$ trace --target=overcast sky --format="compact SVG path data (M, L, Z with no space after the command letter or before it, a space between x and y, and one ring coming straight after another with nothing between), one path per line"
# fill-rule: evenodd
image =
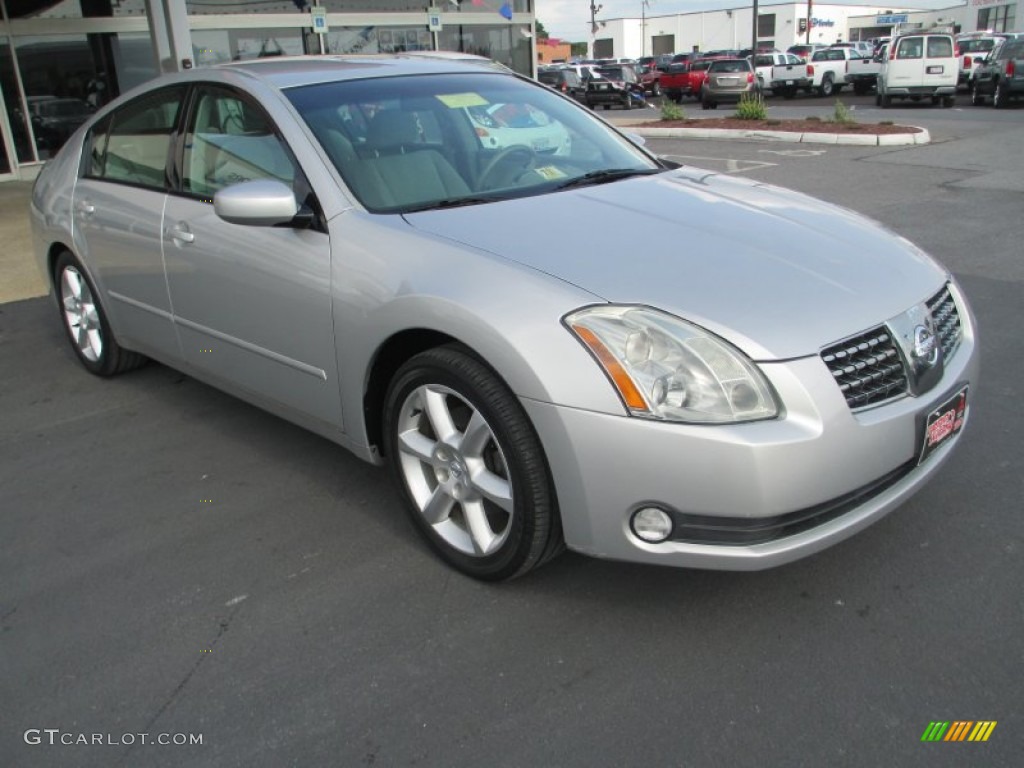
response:
M590 0L535 0L536 17L552 37L579 42L585 41L589 38ZM646 11L647 16L669 15L725 8L749 7L752 3L741 0L648 0ZM595 5L602 6L597 19L637 18L641 16L642 0L595 0ZM909 0L887 4L882 0L876 3L866 0L859 2L846 2L834 0L827 4L842 5L877 5L884 8L949 7L957 5L957 0ZM764 0L764 4L778 4L778 0Z

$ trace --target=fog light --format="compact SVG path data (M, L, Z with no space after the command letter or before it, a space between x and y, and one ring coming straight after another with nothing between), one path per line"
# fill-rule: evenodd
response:
M671 518L665 511L654 507L644 507L635 512L631 521L631 528L637 537L647 542L658 543L667 539L671 533L673 526Z

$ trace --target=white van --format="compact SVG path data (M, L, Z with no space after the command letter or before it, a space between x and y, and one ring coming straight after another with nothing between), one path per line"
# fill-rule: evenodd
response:
M891 106L893 98L919 100L931 97L932 103L950 107L954 104L960 63L956 57L953 36L948 34L911 33L895 38L888 47L888 55L883 61L877 84L876 104L883 107Z

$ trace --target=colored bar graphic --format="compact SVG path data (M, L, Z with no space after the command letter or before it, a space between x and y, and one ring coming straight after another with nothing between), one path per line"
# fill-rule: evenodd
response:
M970 741L987 741L998 721L979 721L972 732L968 739Z
M979 742L988 741L998 721L931 721L920 738L922 742L961 742L965 741Z
M944 740L945 741L963 741L967 734L968 730L973 723L970 721L954 721Z

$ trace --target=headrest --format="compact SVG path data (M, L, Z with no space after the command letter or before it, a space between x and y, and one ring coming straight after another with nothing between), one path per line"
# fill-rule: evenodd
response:
M420 128L414 114L397 110L385 110L375 114L368 127L367 145L376 149L389 149L422 143Z

